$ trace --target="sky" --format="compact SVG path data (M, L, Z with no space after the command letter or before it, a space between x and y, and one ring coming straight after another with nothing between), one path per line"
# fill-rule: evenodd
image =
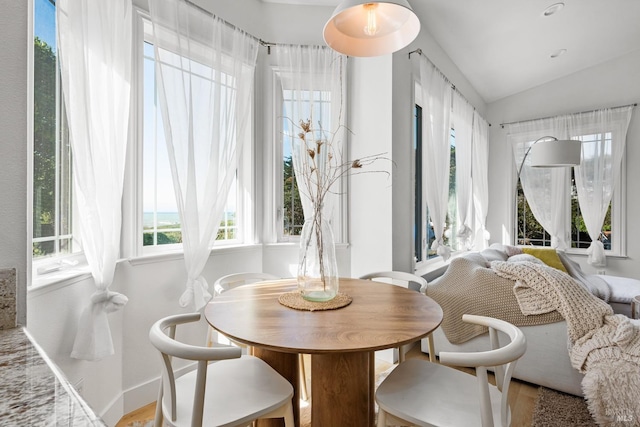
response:
M52 47L55 52L56 49L55 18L55 7L50 0L34 0L34 35L42 40Z

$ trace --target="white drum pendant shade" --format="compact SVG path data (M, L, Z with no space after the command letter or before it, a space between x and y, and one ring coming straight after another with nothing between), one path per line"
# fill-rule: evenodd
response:
M406 0L390 0L379 2L367 2L351 0L344 0L334 11L332 16L325 25L323 33L325 42L333 49L345 55L363 57L378 56L394 52L407 46L416 38L420 30L420 21Z
M548 140L539 142L532 147L530 155L530 165L533 167L567 167L579 165L581 158L581 141L577 140Z

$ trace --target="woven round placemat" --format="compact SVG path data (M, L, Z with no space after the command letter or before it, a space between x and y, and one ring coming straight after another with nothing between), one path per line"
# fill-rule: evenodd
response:
M317 302L305 300L299 291L295 291L289 292L280 295L278 299L279 303L287 307L298 310L309 311L332 310L342 308L348 305L352 302L352 297L344 293L340 292L331 300L323 302Z

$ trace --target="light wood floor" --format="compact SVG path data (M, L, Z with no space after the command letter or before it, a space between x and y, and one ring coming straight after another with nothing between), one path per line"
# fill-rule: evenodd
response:
M538 386L516 380L512 380L509 391L509 401L512 412L512 426L519 427L530 426L537 396L538 390ZM155 412L155 402L154 402L125 415L115 427L125 427L131 423L137 421L143 421L153 419ZM428 360L428 355L421 352L419 342L406 355L407 358L418 358ZM392 365L384 361L376 360L376 375L387 369ZM310 375L310 355L305 356L305 363L307 375ZM307 377L307 382L310 391L310 379ZM493 381L492 375L490 373L490 381ZM474 370L465 370L472 373Z

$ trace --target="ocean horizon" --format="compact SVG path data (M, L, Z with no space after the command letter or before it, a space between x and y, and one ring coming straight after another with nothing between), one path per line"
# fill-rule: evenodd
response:
M178 212L156 212L157 220L157 228L166 228L169 226L174 226L172 228L180 228L180 224L181 224ZM143 229L152 229L154 226L154 212L143 212ZM233 212L226 212L226 216L234 218L236 214Z
M180 221L178 212L158 212L155 214L157 218L157 227L164 227L173 225L179 228L180 226ZM153 228L154 224L154 212L143 212L143 228Z

